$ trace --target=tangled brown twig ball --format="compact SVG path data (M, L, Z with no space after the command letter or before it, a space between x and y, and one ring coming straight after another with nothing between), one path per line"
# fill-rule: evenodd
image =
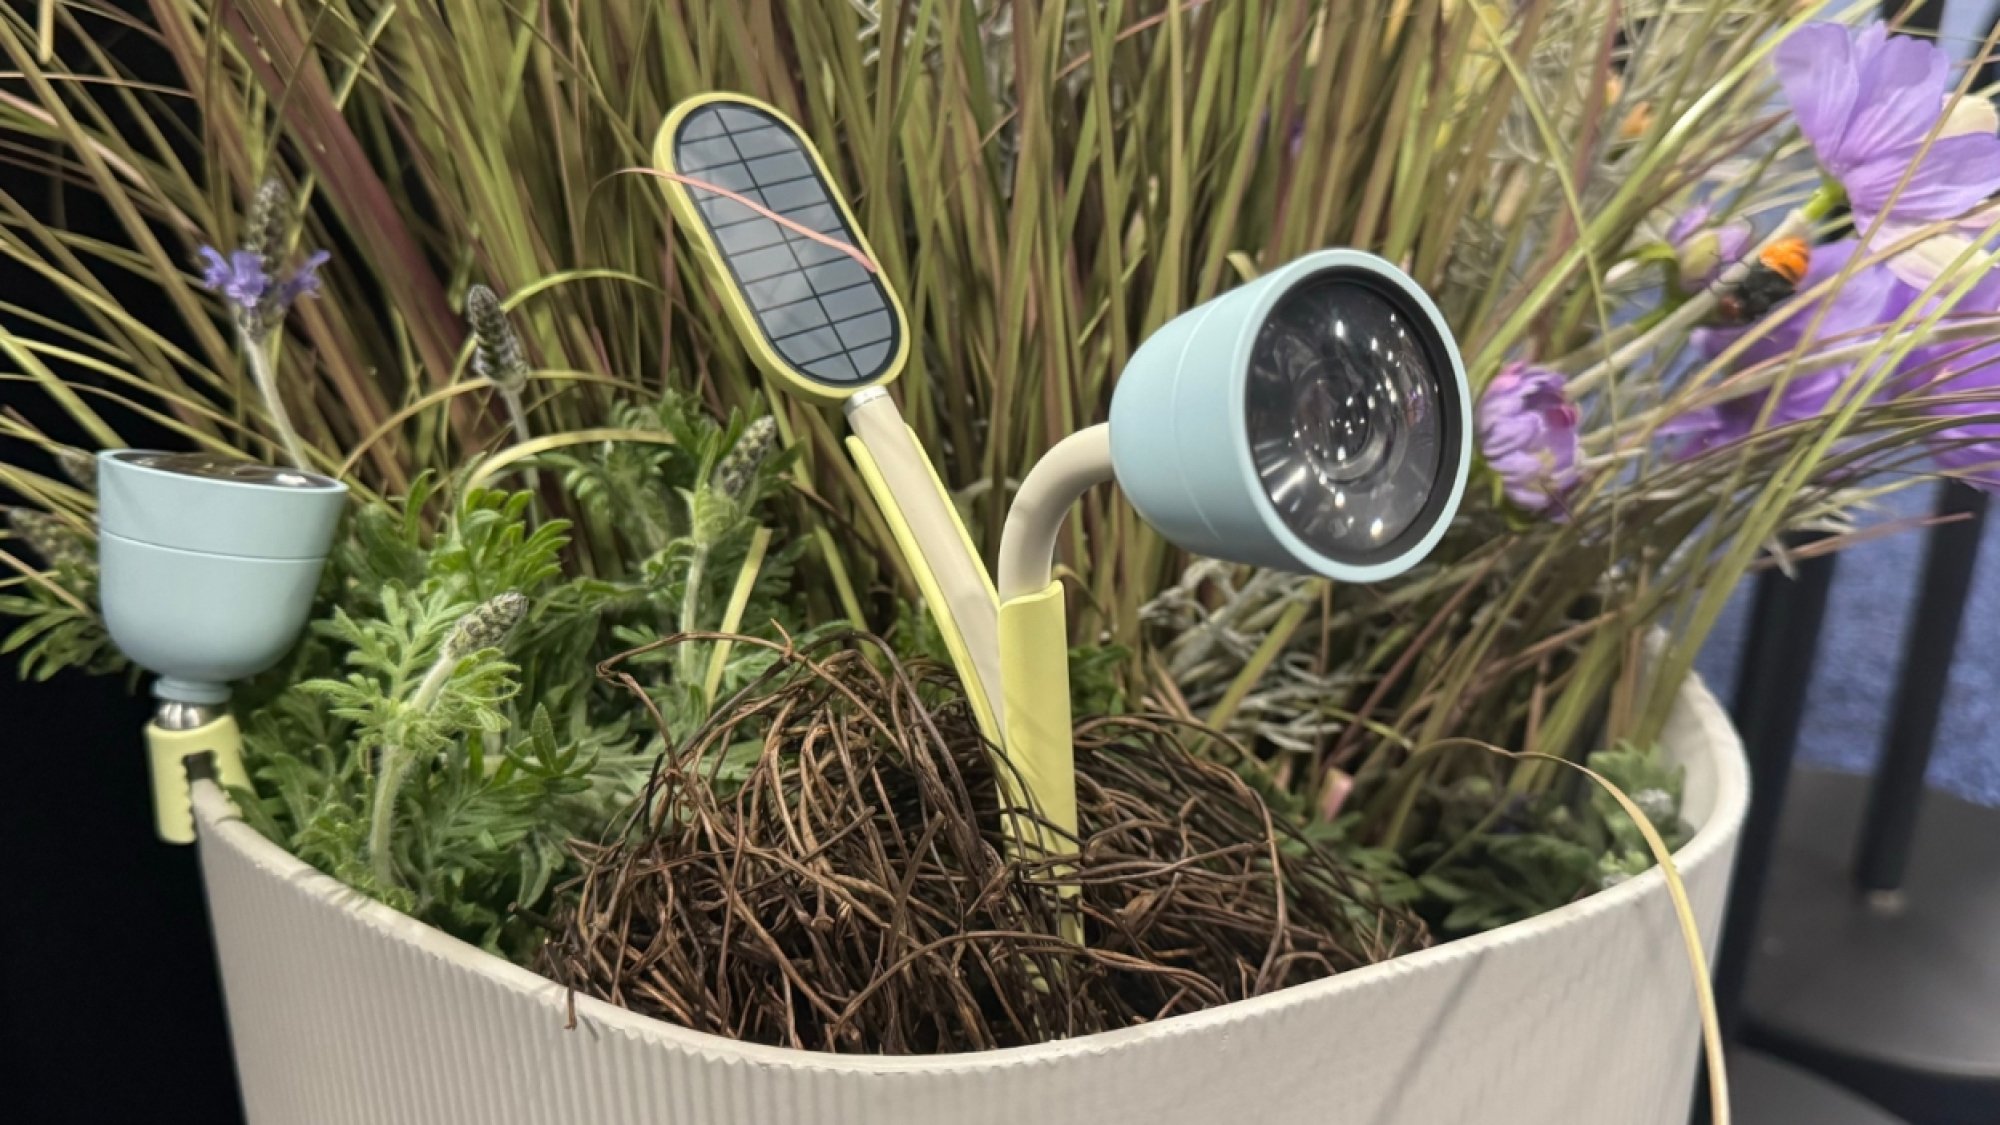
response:
M1030 861L1008 855L1002 817L1033 811L1003 808L996 762L954 677L926 664L903 665L880 639L853 633L794 648L735 636L778 652L766 675L720 707L699 731L663 754L641 803L617 837L579 848L585 870L545 952L543 970L574 989L683 1026L753 1042L817 1050L901 1054L982 1050L1111 1030L1260 994L1419 948L1427 938L1415 917L1381 903L1370 885L1275 820L1252 789L1227 768L1186 751L1169 725L1142 719L1097 720L1078 729L1080 840L1075 854ZM604 663L599 673L657 709L618 667L636 651ZM1067 909L1082 913L1084 945L1059 937ZM1063 882L1080 888L1072 906L1056 890ZM662 643L719 639L698 633Z

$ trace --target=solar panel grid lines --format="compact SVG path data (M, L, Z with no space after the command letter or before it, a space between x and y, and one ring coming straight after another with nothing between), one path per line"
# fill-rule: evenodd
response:
M900 352L902 329L882 280L850 255L777 222L734 199L687 185L712 241L770 348L802 378L835 389L872 383L885 374ZM684 119L674 137L674 171L737 194L790 221L853 248L862 244L800 138L781 121L749 105L717 103L698 107Z

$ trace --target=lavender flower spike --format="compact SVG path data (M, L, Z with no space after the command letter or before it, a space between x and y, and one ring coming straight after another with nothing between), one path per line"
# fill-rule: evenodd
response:
M1787 101L1822 168L1844 187L1859 229L1867 229L1896 196L1891 218L1905 223L1957 218L2000 189L2000 139L1990 132L1962 131L1948 123L1919 162L1918 155L1943 116L1954 87L1949 56L1932 42L1889 34L1881 22L1857 30L1835 23L1813 23L1796 32L1776 49L1775 64ZM1895 189L1915 164L1915 170L1900 194Z
M1576 485L1580 475L1579 409L1569 400L1563 376L1553 371L1515 362L1504 367L1483 392L1476 411L1476 433L1481 454L1498 475L1508 498L1528 512L1541 513L1559 504L1561 496Z
M320 284L318 271L330 258L328 251L312 251L297 268L285 272L278 257L283 241L282 219L290 210L281 182L266 180L255 197L251 219L246 227L244 244L225 255L213 246L202 246L198 251L203 263L203 282L208 289L220 292L232 307L237 325L251 341L265 340L279 325L296 300L318 296Z
M281 181L272 177L259 186L245 231L244 243L226 255L211 245L199 247L203 281L208 289L220 292L232 308L234 321L252 376L291 464L299 469L309 468L307 455L287 414L268 347L291 306L299 299L317 296L320 285L317 271L331 256L325 251L311 252L299 266L286 273L280 261L290 203Z
M204 285L211 290L218 291L239 311L260 307L270 286L270 279L264 267L262 256L253 250L239 249L231 252L226 258L213 247L203 246L198 250L204 261Z

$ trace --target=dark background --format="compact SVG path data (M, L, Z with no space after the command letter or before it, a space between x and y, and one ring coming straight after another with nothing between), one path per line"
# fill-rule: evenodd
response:
M8 917L0 923L0 1107L0 1119L25 1125L159 1121L228 1125L241 1119L195 852L155 839L140 728L150 715L150 703L126 691L123 682L66 674L46 684L22 684L10 658L0 658L0 737L15 783L0 821L0 843L7 857Z
M142 733L151 703L122 679L65 674L45 684L22 683L13 657L0 656L0 745L11 781L0 817L0 855L5 856L5 917L0 919L0 1102L0 1120L28 1125L102 1124L147 1121L230 1125L241 1118L195 852L154 838ZM67 228L115 238L109 214L72 191L58 203L43 176L0 160L0 189L41 218L62 214ZM56 437L80 439L38 395L16 383L0 383L0 409L15 408ZM0 294L58 317L69 310L33 297L52 290L0 256ZM99 41L152 81L175 81L170 62L146 53L144 42L107 36ZM158 444L164 439L141 424L112 416L112 424L133 444ZM12 462L29 458L31 451L9 445L0 454ZM33 0L7 0L17 12L32 12Z

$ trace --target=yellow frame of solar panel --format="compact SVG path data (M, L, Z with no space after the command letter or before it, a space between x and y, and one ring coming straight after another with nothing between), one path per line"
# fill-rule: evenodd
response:
M758 367L797 394L821 403L837 404L868 387L884 386L899 376L907 362L911 337L907 315L893 287L878 270L872 271L886 300L896 331L894 348L880 375L869 380L835 386L802 372L773 346L748 299L726 261L726 257L698 206L695 193L701 189L673 180L661 179L660 184L672 212L702 254L734 326ZM691 97L674 107L656 135L652 156L658 170L686 176L674 163L674 139L685 119L698 110L720 104L739 105L771 116L791 133L816 170L827 197L854 236L853 246L874 263L878 259L824 160L802 129L787 114L760 100L739 94L718 92Z

